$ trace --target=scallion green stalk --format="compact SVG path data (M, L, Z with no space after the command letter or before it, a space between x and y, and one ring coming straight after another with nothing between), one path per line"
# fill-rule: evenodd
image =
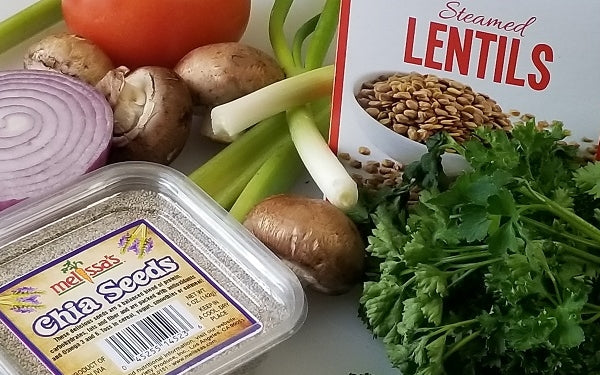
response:
M62 19L61 0L40 0L10 17L0 23L0 53L2 53L58 22Z
M278 194L289 190L297 180L303 170L301 161L292 143L291 138L286 137L272 154L261 166L243 190L229 211L232 216L239 221L242 222L253 207L258 203L270 196Z
M338 24L339 13L341 4L341 0L327 0L324 6L316 26L314 33L307 46L306 59L303 67L308 70L315 69L323 65L325 58L330 47L336 32Z
M317 14L317 15L310 19L301 26L297 31L294 37L292 44L292 55L295 66L304 66L303 55L303 51L304 43L309 36L314 32L318 23L321 14Z
M309 108L305 106L299 106L288 110L287 115L288 124L294 145L311 176L316 184L330 202L342 210L346 210L354 206L358 199L358 188L356 183L350 176L335 154L331 150L326 141L318 131ZM311 70L321 66L337 29L338 18L340 6L340 0L326 0L324 7L308 45L304 66L294 65L294 54L285 42L283 26L291 5L292 0L275 0L269 27L270 38L275 55L284 70L290 74L306 69Z
M296 65L293 56L292 52L288 45L284 30L285 22L293 2L293 0L275 0L269 18L268 33L271 45L276 58L287 76L290 77L300 73L304 71L304 68Z

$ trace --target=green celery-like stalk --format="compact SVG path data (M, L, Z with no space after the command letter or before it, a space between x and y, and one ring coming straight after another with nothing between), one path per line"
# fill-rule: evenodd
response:
M54 25L62 19L61 0L41 0L24 9L0 23L0 54L40 32L50 26Z
M189 178L222 206L228 208L237 197L236 191L241 191L250 178L247 174L254 174L269 156L278 141L284 137L288 132L285 125L285 114L280 114L263 121L246 132L189 175Z
M244 169L231 181L221 190L216 193L213 197L221 206L228 210L239 200L239 197L246 188L248 184L260 170L264 164L270 160L277 150L281 148L288 141L287 137L279 137L276 139L271 139L269 146L256 157L246 164ZM275 184L277 181L273 181Z
M285 22L293 2L293 0L275 0L271 12L269 20L269 38L274 54L280 65L288 77L298 74L304 71L304 68L296 65L294 59L292 52L287 43L284 30Z
M234 218L241 222L243 221L250 210L258 203L270 196L278 194L289 190L301 174L302 170L302 163L297 152L294 148L291 138L287 137L285 139L273 153L261 166L240 194L238 198L231 208L229 212Z
M230 214L240 222L244 220L246 216L255 205L270 196L282 193L290 190L301 175L304 170L302 162L293 144L291 137L287 133L285 139L264 164L260 168L248 183L230 210ZM326 137L329 127L330 98L327 98L311 103L311 107L315 110L315 120L322 135Z

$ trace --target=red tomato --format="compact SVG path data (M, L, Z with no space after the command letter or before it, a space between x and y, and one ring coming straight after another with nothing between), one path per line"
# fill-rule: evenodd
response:
M90 40L102 48L111 58L115 64L127 66L131 68L150 65L172 67L188 52L197 47L212 43L238 41L242 37L249 20L251 0L62 0L63 17L70 31Z

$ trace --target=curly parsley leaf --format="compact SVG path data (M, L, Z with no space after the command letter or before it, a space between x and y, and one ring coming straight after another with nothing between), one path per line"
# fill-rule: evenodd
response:
M533 120L514 127L512 133L484 128L477 129L472 139L461 145L437 134L428 144L428 154L408 168L405 181L423 189L417 207L389 203L392 198L381 200L377 207L368 211L373 220L369 251L379 263L379 274L375 281L366 283L361 300L362 312L372 332L383 340L391 362L406 375L492 374L497 375L600 374L600 237L600 189L596 187L600 171L596 164L584 167L575 147L563 142L568 133L559 122L542 131ZM448 179L441 168L441 156L449 148L466 157L472 168L453 180Z
M589 163L575 171L574 179L578 188L584 191L588 194L592 196L596 199L600 198L600 163Z

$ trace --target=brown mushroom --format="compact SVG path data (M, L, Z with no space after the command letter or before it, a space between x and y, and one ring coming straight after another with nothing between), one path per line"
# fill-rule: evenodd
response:
M139 68L132 72L125 67L120 67L109 72L96 86L105 96L113 108L114 120L113 141L111 147L111 161L134 160L143 160L169 165L180 153L189 135L192 118L192 100L186 85L178 75L170 69L152 66Z
M200 107L198 112L207 117L213 107L231 101L284 78L284 73L275 59L259 49L237 42L229 42L205 45L192 50L180 60L174 69L188 85L195 105ZM229 142L233 139L214 136L209 120L203 122L202 134L223 142Z
M50 35L31 46L28 50L24 59L24 68L28 69L49 70L57 71L64 74L75 77L94 86L108 72L115 67L110 59L99 47L90 41L82 37L76 35L65 33Z
M244 222L244 226L248 229L292 269L304 284L313 289L328 294L339 294L347 291L361 279L365 256L365 248L358 230L352 221L340 210L325 200L283 194L270 197L260 203L249 213Z

